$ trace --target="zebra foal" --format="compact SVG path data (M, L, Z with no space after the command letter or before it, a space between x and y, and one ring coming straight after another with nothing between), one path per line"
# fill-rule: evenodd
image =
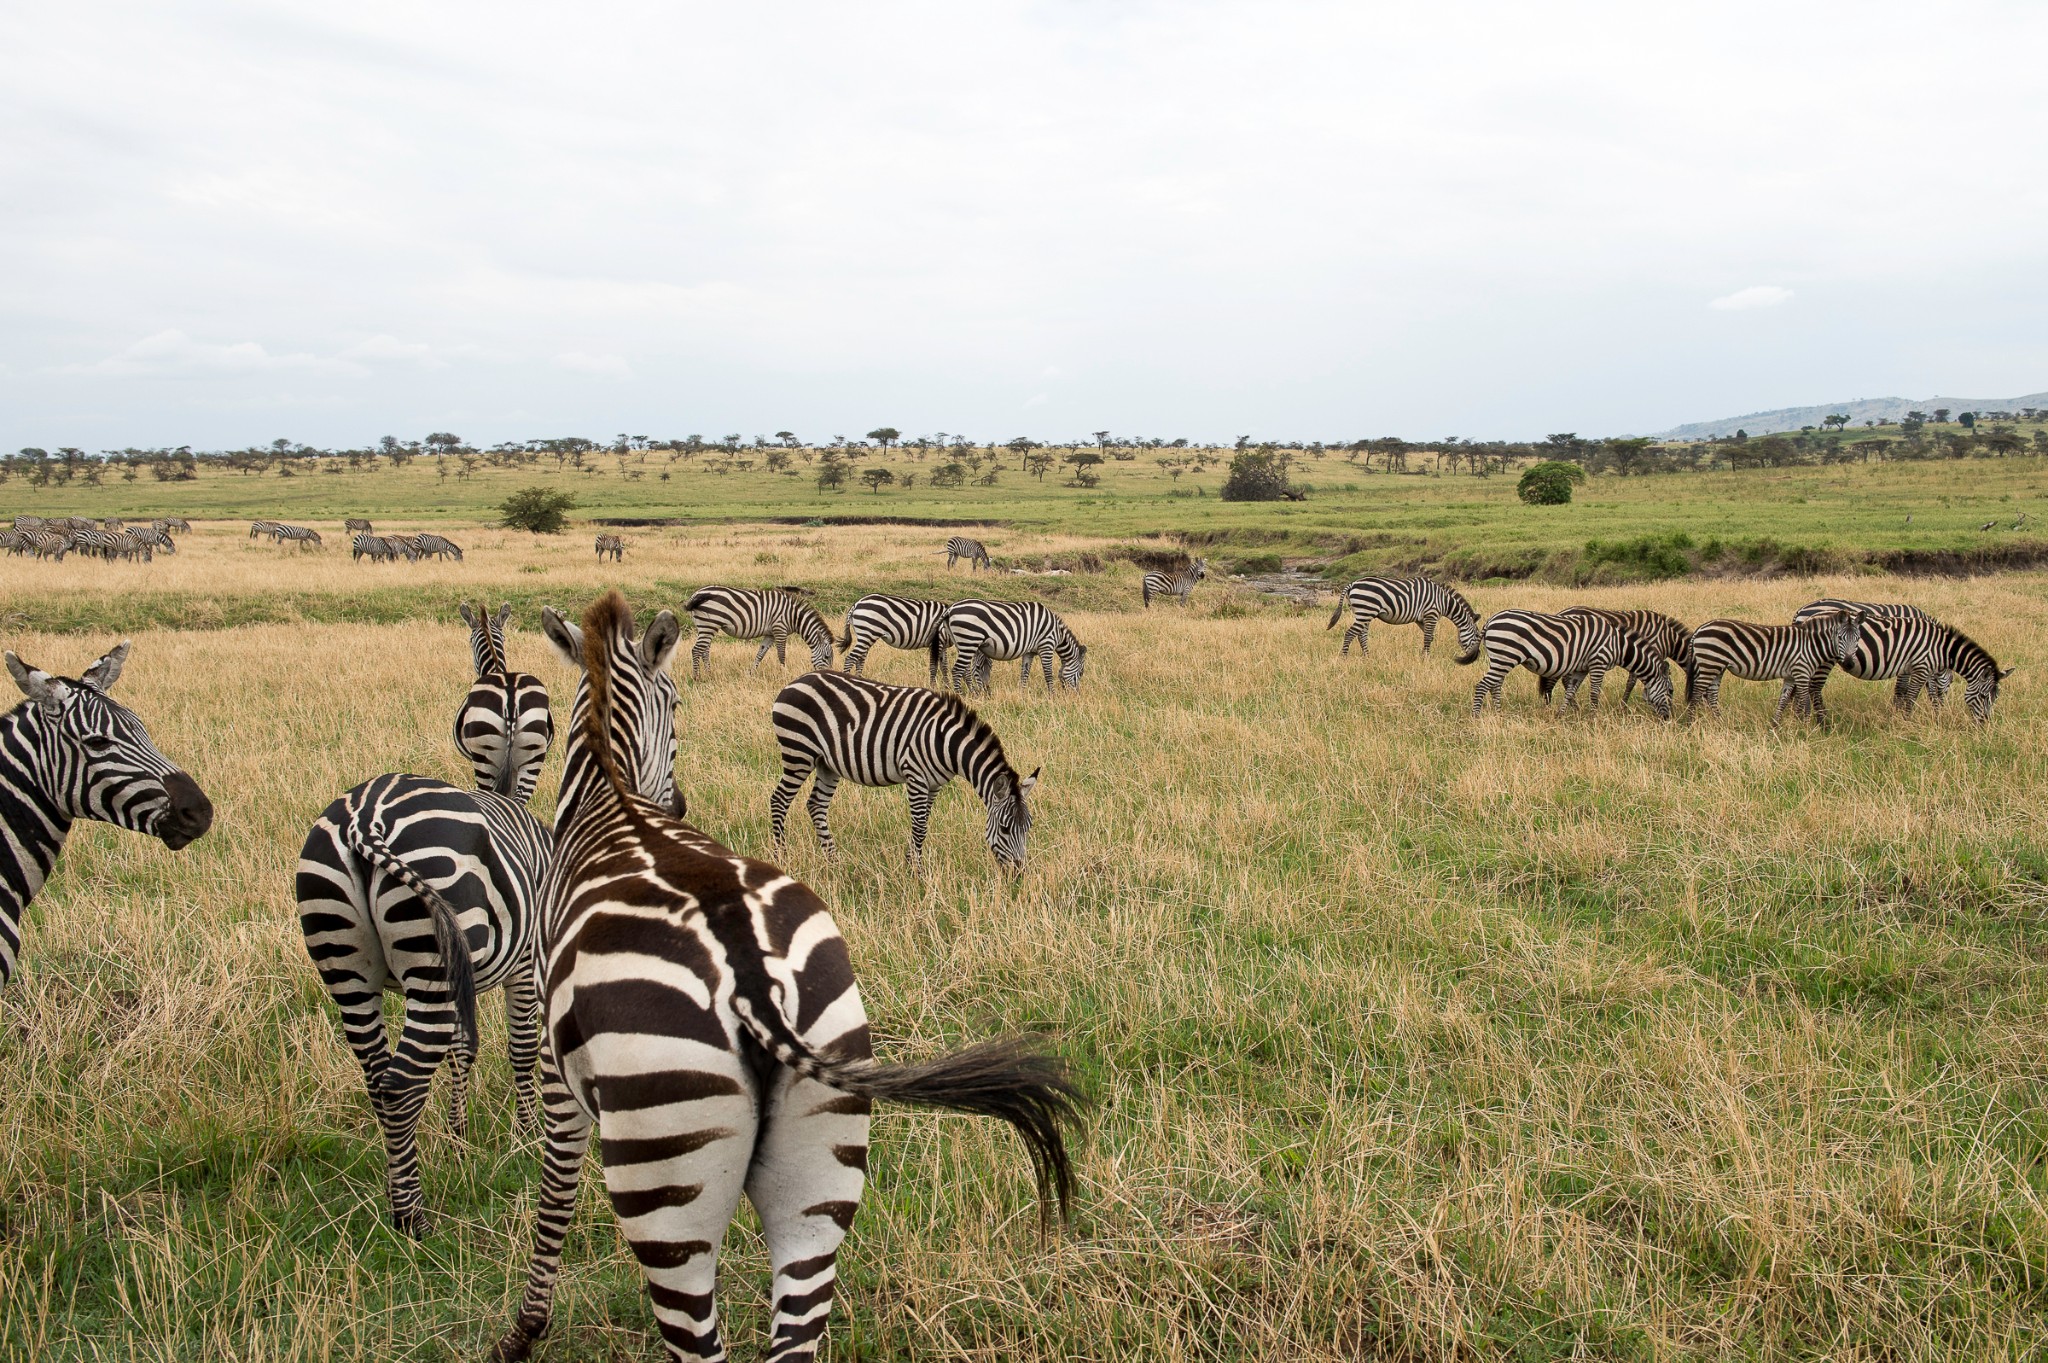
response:
M454 721L455 744L473 766L478 789L487 789L525 805L530 802L544 760L554 737L554 723L545 684L536 676L512 670L506 660L504 637L512 606L508 601L492 616L483 602L473 612L467 603L458 604L459 614L469 629L476 677Z
M20 954L23 913L51 874L73 822L90 818L160 839L172 852L183 848L210 830L213 806L193 778L162 756L137 715L107 695L121 674L132 645L124 640L74 678L57 676L27 664L11 651L5 652L6 667L26 699L0 718L0 990L8 983Z
M1025 797L1036 784L1040 771L1020 779L992 728L956 696L925 689L890 685L842 673L813 671L784 686L773 704L772 721L784 770L770 797L771 835L780 850L789 807L806 780L815 777L807 806L821 847L829 857L836 851L827 816L840 779L871 787L905 785L911 809L910 863L919 869L934 795L957 776L969 782L983 799L987 813L986 840L1000 867L1021 872L1032 818Z
M1174 596L1183 607L1187 605L1195 585L1206 577L1206 559L1195 559L1188 567L1176 573L1152 572L1146 574L1142 580L1141 591L1144 607L1148 609L1154 596Z
M1590 678L1588 708L1597 711L1605 672L1614 667L1624 667L1643 687L1647 702L1662 720L1671 716L1672 686L1662 651L1643 638L1596 616L1504 610L1488 618L1481 636L1489 668L1474 690L1473 717L1482 716L1489 694L1500 710L1505 678L1519 666L1536 674L1546 701L1555 682L1564 682L1564 708L1576 708L1578 687Z
M1346 655L1354 638L1359 643L1361 659L1366 657L1370 625L1376 620L1391 624L1419 624L1423 634L1422 653L1429 654L1438 620L1450 619L1457 630L1461 651L1455 660L1461 665L1477 660L1482 646L1478 614L1461 593L1432 579L1367 577L1348 583L1325 629L1333 628L1348 608L1353 617L1340 645L1340 656Z
M861 597L849 608L838 644L845 672L861 676L869 652L878 641L899 649L929 652L928 685L936 686L951 639L944 626L951 602L873 593Z
M1725 674L1751 680L1779 680L1784 683L1771 726L1780 724L1788 703L1817 722L1826 722L1817 682L1823 682L1828 670L1846 660L1855 651L1865 616L1858 610L1825 613L1791 625L1769 625L1729 619L1710 620L1694 631L1691 641L1692 661L1686 672L1686 700L1689 716L1702 704L1712 713L1719 714L1719 690Z
M772 1273L772 1320L765 1356L776 1363L814 1358L828 1324L838 1251L864 1192L870 1104L878 1098L1003 1118L1022 1134L1045 1193L1064 1205L1073 1183L1062 1129L1078 1116L1079 1095L1056 1057L1014 1042L996 1042L911 1065L877 1065L847 945L819 897L774 865L738 856L683 819L675 789L672 666L681 631L674 616L661 612L637 639L626 602L615 592L598 599L578 626L544 610L542 628L559 652L582 670L572 714L537 974L550 1025L542 1064L547 1137L528 1283L516 1319L493 1353L502 1363L525 1358L547 1325L587 1146L597 1136L606 1188L624 1236L643 1269L655 1318L671 1359L724 1360L716 1302L718 1249L743 1191L758 1213Z
M988 690L992 660L1021 660L1021 683L1029 686L1033 660L1040 662L1048 691L1054 689L1054 663L1057 658L1061 685L1079 690L1088 652L1058 615L1041 603L965 600L949 606L942 629L956 651L951 674L953 691ZM928 649L935 664L943 654L937 633Z
M969 561L970 571L977 571L983 568L992 568L992 562L985 546L980 540L956 536L950 538L944 548L933 553L943 553L947 558L946 566L949 570L963 557Z
M833 664L833 635L816 609L792 590L781 588L758 590L708 586L695 591L683 608L693 616L695 636L691 651L692 679L697 681L708 658L711 640L721 631L741 640L762 639L752 668L757 669L772 646L780 663L786 664L786 642L794 634L809 644L813 669L830 669Z

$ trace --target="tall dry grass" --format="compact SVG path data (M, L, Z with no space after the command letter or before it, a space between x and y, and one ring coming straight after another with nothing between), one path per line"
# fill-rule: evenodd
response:
M1512 679L1504 717L1468 718L1477 670L1418 655L1415 629L1375 629L1370 659L1339 661L1322 613L1248 608L1205 586L1192 610L1072 616L1092 655L1080 696L1019 691L1009 670L983 707L1020 765L1045 764L1028 875L1006 883L984 849L977 802L957 785L937 804L923 881L906 872L903 792L843 788L834 813L843 859L823 864L799 819L786 863L838 908L885 1055L901 1057L1009 1029L1045 1030L1083 1066L1101 1104L1081 1155L1086 1194L1072 1233L1038 1239L1022 1152L1008 1133L968 1120L891 1112L876 1123L874 1183L847 1247L833 1358L2033 1358L2048 1344L2042 1055L2048 1053L2041 689L2022 669L1985 730L1959 714L1894 716L1880 687L1835 683L1833 731L1766 729L1773 688L1731 681L1721 721L1660 726L1637 709L1560 719L1536 710L1528 678ZM382 1225L381 1153L359 1078L297 937L289 875L306 825L355 780L401 767L461 779L446 730L467 673L462 631L453 621L141 633L121 690L218 802L216 831L183 854L83 826L29 923L21 973L0 1001L0 1354L44 1358L474 1358L509 1317L524 1259L536 1151L514 1133L495 1005L468 1147L427 1126L426 1176L442 1230L417 1246ZM777 767L766 712L784 671L729 643L683 699L681 779L699 820L743 851L765 854L765 800ZM639 1282L599 1198L585 1196L548 1359L655 1356ZM1581 600L1776 619L1820 593L1869 594L1869 582L1693 583L1587 594L1523 586L1473 592L1483 609ZM1913 585L1908 593L2025 669L2048 616L2040 577ZM909 566L902 532L781 531L827 543L805 572L832 583ZM761 1342L764 1259L744 1218L726 1261L727 1317L743 1358ZM753 531L676 554L675 580L733 579L733 551L813 553ZM21 636L11 645L41 665L76 671L100 640ZM511 652L566 700L571 679L524 621ZM923 659L882 650L882 676L921 682ZM564 603L605 579L561 563ZM635 595L660 604L666 565Z

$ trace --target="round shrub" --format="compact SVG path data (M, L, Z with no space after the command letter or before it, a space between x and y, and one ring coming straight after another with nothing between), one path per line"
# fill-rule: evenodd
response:
M1573 487L1584 482L1585 472L1578 464L1565 461L1543 461L1532 466L1523 473L1517 485L1517 493L1521 500L1532 505L1559 505L1571 502Z

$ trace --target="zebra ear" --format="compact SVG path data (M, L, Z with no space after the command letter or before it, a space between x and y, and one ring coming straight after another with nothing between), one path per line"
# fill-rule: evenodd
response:
M1035 787L1042 771L1042 766L1034 769L1030 775L1020 780L1018 784L1018 789L1021 794L1029 791Z
M2008 677L2018 670L2017 665L1998 672L1997 679L2001 681Z
M583 637L580 628L566 619L553 608L544 606L541 611L542 631L556 652L565 662L580 669L583 665Z
M459 614L466 626L473 630L477 629L478 619L467 602L459 602L458 607Z
M61 698L55 687L55 679L49 673L28 666L13 651L6 651L5 658L8 668L20 690L45 710L53 713L61 709Z
M638 642L638 653L643 668L650 672L665 672L671 664L680 639L680 626L673 612L664 609L656 616Z
M496 614L493 622L498 632L502 633L512 613L513 607L510 601L503 603Z
M103 692L109 690L119 678L133 641L124 640L88 667L82 675L82 680Z

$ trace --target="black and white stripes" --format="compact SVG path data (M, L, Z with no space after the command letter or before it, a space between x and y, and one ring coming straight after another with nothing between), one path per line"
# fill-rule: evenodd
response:
M1982 645L1920 611L1909 615L1896 610L1882 615L1865 614L1854 649L1837 664L1846 675L1863 680L1896 679L1894 705L1909 713L1919 692L1926 691L1932 704L1939 705L1948 690L1947 679L1951 674L1965 679L1965 707L1976 722L1987 722L2001 683L2013 669L2001 669ZM1805 701L1816 714L1821 714L1821 691L1827 676L1825 668L1810 681Z
M1141 591L1144 606L1148 610L1154 596L1173 596L1185 607L1196 584L1206 577L1206 559L1193 559L1189 566L1174 573L1155 572L1147 573L1142 580Z
M693 680L699 677L708 658L711 640L721 631L743 640L762 639L753 667L758 668L772 645L780 663L786 663L786 643L793 634L809 644L812 668L829 669L833 662L833 636L816 609L793 592L782 589L760 590L707 586L692 594L683 607L694 616L695 637L691 652Z
M1520 610L1504 610L1487 619L1481 636L1489 668L1474 690L1473 716L1482 715L1489 695L1500 709L1505 678L1517 667L1526 667L1545 683L1564 682L1564 707L1575 708L1578 687L1590 678L1589 708L1597 709L1605 671L1622 666L1643 686L1647 702L1662 719L1670 717L1672 689L1662 652L1634 632L1622 630L1608 620L1589 614L1549 614Z
M919 867L934 795L956 776L964 779L981 795L987 810L986 839L1000 866L1021 871L1031 819L1025 796L1036 783L1038 771L1021 779L1006 758L999 738L985 721L957 697L925 689L890 685L841 673L812 672L784 686L773 704L772 721L782 761L782 776L770 796L770 834L780 848L790 804L806 780L816 775L807 805L821 846L828 855L835 851L827 814L840 779L871 787L905 785L911 809L910 863Z
M899 649L927 652L930 656L929 683L935 685L951 638L945 632L945 621L951 602L874 593L861 596L848 611L839 643L845 672L862 675L868 653L878 641Z
M948 570L959 560L963 558L968 559L971 571L993 567L986 547L980 540L955 535L948 540L945 548L934 552L946 554Z
M1041 603L967 600L952 604L946 615L944 629L956 651L951 677L952 690L987 690L992 660L1021 659L1023 683L1029 685L1032 661L1040 661L1048 691L1054 688L1054 660L1058 659L1060 683L1078 690L1085 666L1087 651L1057 614ZM937 659L941 648L936 635L929 651Z
M1819 689L1829 669L1844 662L1856 648L1864 616L1860 611L1846 610L1819 615L1795 624L1775 625L1728 619L1710 620L1694 631L1691 641L1692 661L1687 670L1686 700L1689 711L1701 705L1718 714L1720 682L1727 673L1750 680L1779 680L1784 683L1772 725L1781 722L1788 703L1794 703L1795 713L1811 712L1815 721L1825 721Z
M458 609L469 629L476 677L456 717L454 729L455 743L475 770L477 786L526 804L531 800L539 772L554 735L554 724L545 685L537 676L509 669L504 650L504 630L512 608L509 601L492 617L481 603L474 612L465 602Z
M1460 640L1459 664L1469 663L1477 659L1481 645L1478 614L1462 595L1446 585L1427 578L1394 578L1366 577L1348 584L1325 629L1333 627L1348 609L1353 618L1344 635L1339 656L1345 655L1354 639L1358 642L1362 659L1367 653L1369 626L1376 620L1391 624L1417 624L1422 628L1424 654L1430 652L1437 620L1447 618L1453 622Z

